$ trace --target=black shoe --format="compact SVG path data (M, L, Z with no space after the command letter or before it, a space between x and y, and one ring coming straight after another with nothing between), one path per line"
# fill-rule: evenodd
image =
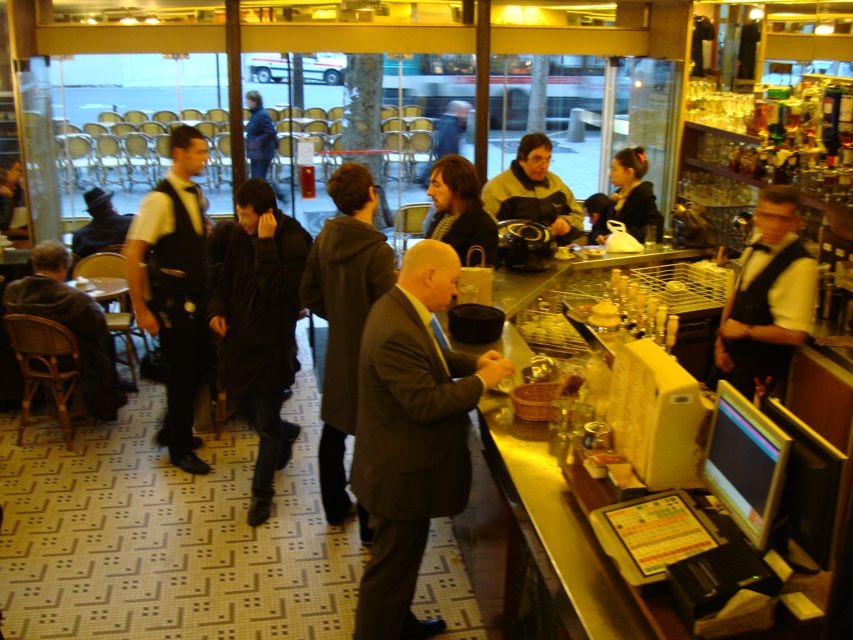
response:
M424 620L407 620L404 626L401 636L401 640L418 640L430 638L445 632L447 628L446 622L440 618L431 618Z
M159 429L152 440L152 444L157 447L161 448L169 446L169 440L165 435L163 429ZM204 443L203 439L197 436L191 436L191 449L196 450L203 447Z
M253 497L248 513L247 522L250 526L255 527L265 522L270 518L272 510L272 504L271 500L267 498Z
M117 388L121 391L128 392L138 392L138 386L131 381L119 379L117 384Z
M282 444L276 466L276 470L283 470L292 458L292 442L285 441Z
M342 526L351 517L356 513L352 502L347 496L346 507L338 511L331 513L327 512L326 517L328 524L335 526Z
M298 425L285 420L281 420L281 425L284 435L284 439L288 444L292 444L299 438L301 431L301 427Z
M178 467L184 471L191 474L202 475L208 474L211 470L211 466L202 460L193 452L174 455L170 455L170 460L171 464Z

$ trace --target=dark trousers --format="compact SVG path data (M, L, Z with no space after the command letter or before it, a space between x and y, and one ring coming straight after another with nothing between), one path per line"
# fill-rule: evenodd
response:
M192 451L192 429L194 418L194 404L198 390L205 380L211 363L211 345L209 340L205 309L200 303L191 315L184 308L185 300L183 296L167 296L156 300L154 307L160 321L160 344L167 366L166 388L167 394L167 412L162 431L163 441L168 442L170 454L176 456Z
M327 521L336 523L343 519L349 511L351 506L351 501L345 488L347 484L347 478L344 461L347 434L328 424L324 424L320 440L318 456L319 474L322 501Z
M251 398L254 409L254 426L260 437L259 448L255 466L252 484L252 496L270 499L274 496L273 480L281 452L284 445L284 428L280 416L280 412L283 401L283 392L278 392L252 394Z
M420 566L428 538L430 523L429 519L410 521L394 520L371 514L369 523L374 530L374 535L370 561L366 565L360 585L356 614L355 640L397 639L401 637L405 622L413 620L410 608L414 595Z
M349 512L351 507L351 500L346 490L348 482L344 461L346 446L346 433L328 424L324 424L319 444L318 461L322 503L327 521L336 524L343 520ZM362 536L369 535L368 514L362 506L358 504L358 514Z
M250 162L250 178L260 178L266 180L268 171L273 159L252 159Z

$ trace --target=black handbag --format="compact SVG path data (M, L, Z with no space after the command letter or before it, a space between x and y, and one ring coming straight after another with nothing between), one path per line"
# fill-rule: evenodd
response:
M717 232L701 204L689 203L686 207L678 204L672 212L675 243L686 248L695 248L714 247L718 245Z
M162 383L166 383L167 373L167 365L160 346L159 340L155 339L151 351L145 354L140 362L140 374L144 377L151 380Z

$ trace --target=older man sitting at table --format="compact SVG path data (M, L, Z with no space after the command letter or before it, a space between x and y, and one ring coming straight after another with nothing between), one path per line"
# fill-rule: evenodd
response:
M45 241L38 244L31 253L34 274L8 284L4 297L7 313L34 315L61 323L75 335L80 351L81 373L81 386L85 407L92 416L107 421L116 421L118 408L127 403L127 397L120 387L128 388L133 386L126 383L120 383L115 368L115 348L101 307L93 298L65 282L72 258L64 246L54 241Z

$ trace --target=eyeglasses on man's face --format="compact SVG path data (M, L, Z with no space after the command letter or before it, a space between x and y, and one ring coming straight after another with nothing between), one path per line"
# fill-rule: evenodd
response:
M527 157L526 162L530 164L538 166L549 165L553 159L551 155L546 156L535 154Z

